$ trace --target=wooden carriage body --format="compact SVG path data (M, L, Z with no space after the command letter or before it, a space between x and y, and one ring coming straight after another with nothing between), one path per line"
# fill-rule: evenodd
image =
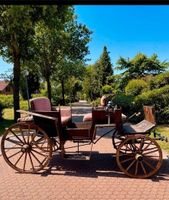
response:
M152 176L159 170L162 163L162 152L157 142L153 139L147 136L150 132L156 126L154 114L154 108L150 106L144 106L144 110L145 118L139 123L134 125L122 122L122 113L121 109L116 109L107 111L99 109L92 109L92 119L91 123L77 122L70 121L66 126L63 126L61 119L61 114L60 110L56 111L42 111L30 112L21 110L17 112L33 116L33 120L20 122L10 127L6 131L3 137L1 144L2 153L6 161L11 167L20 172L36 172L43 169L49 162L54 152L58 150L63 158L66 158L65 143L68 141L72 141L77 143L78 148L80 143L86 143L92 145L99 141L102 137L97 138L97 127L111 127L113 144L116 149L117 149L116 156L117 163L120 169L127 175L131 177L142 178L146 178ZM5 143L9 142L14 145L11 147L7 147ZM16 150L16 152L9 154L9 150ZM22 158L24 163L18 166ZM27 160L29 157L29 165Z

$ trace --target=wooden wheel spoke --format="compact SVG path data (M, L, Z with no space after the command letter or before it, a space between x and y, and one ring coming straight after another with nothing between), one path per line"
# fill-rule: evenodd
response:
M20 146L23 146L23 143L21 143L18 141L8 138L6 138L6 141L16 144Z
M156 147L149 148L143 151L145 151L154 150L158 148L155 146Z
M141 155L145 155L153 153L158 152L158 147L156 150L144 153Z
M147 146L143 149L141 150L145 151L152 143L152 140L151 142L147 144Z
M46 155L42 162L37 158L33 152L31 152L31 153L36 160L37 160L40 165L42 165L48 157Z
M6 147L3 149L21 149L21 147Z
M153 170L155 170L155 166L154 168L150 163L145 160L142 161Z
M140 162L142 168L145 175L147 174L146 170L142 162Z
M134 150L139 150L138 146L134 143L132 145L134 146Z
M10 130L17 139L23 144L25 143L13 132L10 128Z
M152 156L147 155L143 157L145 158L154 160L154 158L159 158L159 156L155 155L150 155Z
M45 157L43 161L42 160L41 165L43 165L43 164L47 159L47 157Z
M140 151L143 147L145 143L144 142L144 138L141 138L141 140L139 150Z
M31 153L29 151L28 153L32 167L33 171L34 170L33 159L32 161Z
M35 156L33 152L30 152L32 155L41 166L41 163L37 157Z
M18 159L15 163L14 165L17 165L19 161L20 161L24 154L24 152L22 152L22 153Z
M45 157L47 156L33 149L31 150L34 152L35 152L40 155L44 157Z
M128 166L126 170L128 171L133 165L136 161L137 160L133 160L129 166Z
M30 133L30 124L28 127L28 131L27 142L29 145Z
M130 161L135 159L132 157L129 158L122 161L120 162L123 163Z
M21 150L17 152L8 157L9 159L18 154L22 151Z
M138 172L138 165L139 163L137 159L136 163L135 174L136 176Z
M126 152L127 155L127 152L133 152L130 150L126 150L126 148L124 149L125 148L121 148L121 152L122 151Z
M27 156L27 152L25 152L25 155L23 167L23 171L25 171L26 164Z
M36 140L37 141L34 140L33 144L35 144L35 145L40 143L40 142L44 140L44 137L42 137Z
M23 132L22 128L20 126L20 130L24 143L26 143L26 142Z
M135 151L139 149L138 148L135 144L136 143L132 143L131 145L130 143L131 150Z
M126 150L131 151L131 148L128 147L128 144L123 145L126 147Z
M126 153L120 152L120 155L118 156L133 156L133 153Z
M45 139L44 141L41 145L41 149L43 147L46 142Z

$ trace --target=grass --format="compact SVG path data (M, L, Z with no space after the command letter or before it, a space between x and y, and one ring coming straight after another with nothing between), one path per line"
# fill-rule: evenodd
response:
M13 109L5 108L7 109L4 109L3 119L4 120L0 121L0 135L2 135L4 133L5 129L6 128L13 124L14 122L14 116ZM157 126L156 130L163 136L167 137L169 141L169 125L160 125L158 126ZM158 142L163 150L164 150L169 153L169 142L162 141L158 141Z
M157 126L156 130L162 135L160 136L164 136L168 138L168 141L169 141L169 125L160 125L158 126ZM166 151L168 154L169 152L169 142L164 142L166 141L159 141L158 139L158 142L162 149Z
M1 121L0 122L0 136L4 133L5 129L6 128L10 126L14 123L14 116L13 109L7 108L3 110L3 114L4 112L3 116L3 120Z

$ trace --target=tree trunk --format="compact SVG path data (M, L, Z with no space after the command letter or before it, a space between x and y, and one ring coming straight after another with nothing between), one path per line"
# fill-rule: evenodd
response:
M13 77L14 75L13 82L13 94L14 110L14 117L15 123L20 116L20 113L19 113L15 111L20 109L19 99L20 77L20 52L19 47L17 41L16 35L14 32L11 36L11 44L13 56L14 67L13 68Z
M46 79L47 83L47 87L48 97L51 102L51 89L50 76L47 76Z
M64 87L64 80L61 80L62 94L62 105L65 105L65 101L64 94L65 94Z

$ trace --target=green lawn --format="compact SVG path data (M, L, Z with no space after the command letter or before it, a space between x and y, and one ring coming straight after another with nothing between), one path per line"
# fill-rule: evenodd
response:
M168 154L169 152L169 124L167 125L161 125L157 126L157 131L163 136L167 137L168 138L168 142L162 141L158 141L158 142L160 145L162 149L164 149Z
M13 109L4 109L4 113L3 118L5 118L1 121L0 122L0 135L2 135L5 130L5 128L9 127L10 125L14 123L13 117L14 115L13 113ZM161 133L162 136L164 136L168 137L168 141L169 139L169 125L161 125L157 126L157 131ZM162 141L158 141L159 145L160 143L161 148L165 150L165 151L169 153L169 142Z
M4 113L3 115L3 119L4 120L0 121L0 135L2 135L5 130L5 128L6 128L13 124L14 122L13 118L14 119L13 109L7 109L9 108L3 110Z

